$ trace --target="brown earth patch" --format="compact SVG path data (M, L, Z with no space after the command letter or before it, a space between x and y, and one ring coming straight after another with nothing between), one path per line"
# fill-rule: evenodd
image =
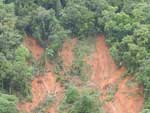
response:
M91 77L91 81L96 84L96 85L99 89L102 95L101 95L100 99L103 100L108 100L106 101L104 105L104 109L106 113L139 113L142 109L144 100L143 95L143 88L139 86L129 87L127 86L127 82L132 79L132 77L128 77L122 78L122 76L125 72L125 68L123 67L122 67L118 69L115 64L110 54L107 46L105 42L105 40L103 36L99 36L97 39L96 50L94 54L93 53L93 58L89 61L92 66L93 73ZM109 90L110 92L112 91L114 86L116 87L116 90L113 95L110 95L114 97L113 98L109 100L106 99L108 99L109 93L108 95Z

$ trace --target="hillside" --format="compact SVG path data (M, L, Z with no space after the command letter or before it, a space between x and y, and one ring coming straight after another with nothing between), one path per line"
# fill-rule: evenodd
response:
M0 113L150 113L150 34L150 0L75 0L0 0Z
M72 84L77 84L76 86L78 89L89 88L93 88L100 91L99 99L104 102L103 103L102 105L104 109L105 113L139 113L143 107L143 94L142 90L143 88L139 86L136 82L131 82L135 79L132 77L124 77L125 72L125 68L123 67L117 68L111 56L110 55L108 48L106 44L103 36L99 36L96 40L97 40L95 51L94 50L93 55L88 55L92 57L89 58L87 62L92 66L92 72L89 78L86 82L84 80L79 86L75 80ZM61 102L64 97L65 90L62 84L61 83L56 81L57 77L53 71L54 67L50 64L47 64L50 62L47 62L45 66L46 70L45 69L46 72L39 76L34 78L32 82L32 93L33 97L31 102L20 103L17 107L21 110L19 111L24 111L28 113L35 113L33 112L39 113L41 109L43 113L47 113L45 112L52 113L58 113L58 108ZM63 60L63 67L71 68L69 67L72 65L73 59L73 49L75 45L75 44L79 42L75 40L70 40L72 41L66 41L63 46L60 56ZM42 55L44 51L33 38L25 38L25 45L29 50L32 54L34 58L38 61ZM48 104L42 108L41 107L41 103L45 103L46 99L50 98L48 97L53 95L53 99L55 96L56 100L55 101ZM62 75L59 75L64 77L63 73ZM37 108L41 108L39 109L36 111ZM76 78L71 78L74 79Z

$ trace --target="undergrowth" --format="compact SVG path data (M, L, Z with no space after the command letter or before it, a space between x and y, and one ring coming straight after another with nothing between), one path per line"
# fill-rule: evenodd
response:
M65 96L60 106L59 107L59 113L103 113L103 109L101 108L102 104L102 103L99 99L99 93L96 91L89 89L84 89L81 91L78 90L77 87L70 85L65 94Z

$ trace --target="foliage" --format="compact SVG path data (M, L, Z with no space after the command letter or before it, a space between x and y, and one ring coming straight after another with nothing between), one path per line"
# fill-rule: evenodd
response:
M115 0L117 1L109 1L109 3L113 6L118 7L111 14L108 9L103 12L104 17L103 17L105 21L102 21L104 26L104 30L107 35L107 41L110 47L110 50L115 60L118 64L122 63L123 65L127 67L129 73L134 73L139 81L144 86L145 98L148 101L145 101L145 108L149 108L150 103L148 102L149 100L149 85L150 87L149 80L149 76L148 71L150 66L149 65L149 60L148 60L150 53L150 48L148 43L150 42L149 34L150 32L149 17L148 12L149 8L148 1L143 1L139 0L135 1L119 1ZM110 18L105 18L108 17Z
M37 39L41 40L44 39L42 40L50 39L52 34L53 34L54 31L58 30L58 28L59 28L57 19L55 17L55 11L53 10L47 10L41 7L40 7L35 11L34 12L35 17L34 15L31 22L32 27L31 25L31 29L33 37L37 38Z
M83 67L86 63L82 60L85 55L83 50L84 44L88 40L87 36L100 33L106 34L107 41L109 45L111 53L117 63L118 64L122 64L127 67L129 73L134 73L139 81L144 86L145 98L148 99L149 97L149 86L150 88L149 79L149 72L150 64L149 66L150 48L150 4L150 0L82 0L0 0L0 67L0 88L10 94L19 93L19 95L27 96L29 92L29 82L32 76L32 67L28 65L27 61L29 58L29 53L26 49L21 43L23 38L22 34L25 33L32 36L38 40L41 46L45 48L46 50L45 56L47 56L52 59L56 58L58 52L62 46L63 41L68 37L72 37L77 36L80 40L84 38L82 45L76 51L78 58L74 60L73 64L71 68L71 73L74 75L85 75ZM76 110L81 109L84 102L90 103L91 101L89 96L84 96L78 104ZM146 100L144 105L149 106L150 104ZM90 43L88 49L86 45L86 50L90 50ZM82 111L87 113L91 112L88 108L89 111ZM73 111L71 113L76 113L80 111ZM91 105L87 104L90 109ZM142 112L146 112L146 110Z
M84 94L78 99L80 100L76 102L75 106L71 112L72 113L94 113L92 112L97 113L102 113L103 112L101 108L100 107L100 103L97 95L91 94Z
M149 113L150 111L150 109L145 109L141 112L139 113Z
M106 33L107 31L108 35L119 38L123 38L123 36L125 36L127 34L131 34L132 32L132 30L135 26L133 19L128 15L123 12L119 13L116 14L116 12L111 18L111 19L106 22L105 25L104 29Z
M14 0L13 2L15 5L15 13L18 17L18 19L16 25L17 29L21 30L20 31L20 32L24 32L24 30L27 34L31 34L32 30L31 32L31 23L30 25L33 16L33 12L36 10L37 10L38 7L35 3L34 5L34 0Z
M56 30L55 33L53 33L52 37L51 35L50 43L46 49L47 54L50 59L53 59L57 57L58 53L58 52L61 48L65 39L67 38L67 33L70 31L67 31L60 27L61 28L57 30L59 31Z
M150 74L150 59L147 59L143 61L142 60L142 64L141 62L140 68L137 74L137 78L144 86L144 90L145 94L144 92L146 101L146 106L144 107L149 108L150 108L150 104L149 106L150 102L149 104L150 96L149 98L150 92L150 81L149 83L150 79L150 76L149 78Z
M68 86L70 87L68 88L65 96L66 96L66 97L65 101L69 104L71 104L75 102L78 98L79 97L79 93L76 87L72 86Z
M16 97L12 95L8 95L0 93L0 113L18 113L18 110L16 108L17 98Z
M72 34L79 36L80 35L84 35L91 34L93 32L94 28L94 12L88 10L88 8L84 6L74 3L74 4L69 3L68 2L67 7L64 8L61 13L61 21L63 25L65 28L70 30Z
M96 92L89 90L84 89L83 92L79 93L79 92L74 86L70 86L72 87L69 87L65 95L64 101L63 102L59 109L60 111L58 112L65 113L103 113L103 111L101 107L101 103L98 98L99 98L99 96ZM69 98L69 102L68 100Z
M15 29L15 25L17 20L17 18L14 13L14 6L13 4L9 4L5 5L0 2L0 21L1 19L0 23L1 27L0 28L0 52L1 52L6 55L4 56L8 58L8 59L12 59L14 51L12 50L18 46L19 43L20 45L21 40L21 36L18 31L18 30Z
M15 6L11 3L12 4L3 4L1 1L0 4L0 16L1 20L0 23L2 26L0 29L0 52L1 50L0 55L1 59L0 60L0 86L1 90L4 90L10 94L16 94L18 93L20 95L27 96L29 93L29 80L31 77L32 73L32 69L26 62L29 55L29 53L27 49L22 45L20 45L22 38L22 37L16 27L17 16L15 16L14 7Z
M1 82L1 88L4 89L10 93L10 94L15 93L16 93L16 91L20 93L21 95L26 96L30 93L30 88L29 81L31 77L32 73L32 68L26 63L26 59L29 53L28 52L26 48L22 46L20 48L19 46L17 50L16 48L15 54L15 58L14 61L9 61L5 59L4 58L1 62L0 60L1 64L0 68L1 70L1 74L0 78Z

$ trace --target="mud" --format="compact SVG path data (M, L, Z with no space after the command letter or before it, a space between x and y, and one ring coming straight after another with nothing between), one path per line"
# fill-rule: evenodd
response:
M103 36L99 36L97 39L96 48L96 50L94 54L93 53L93 57L90 61L90 63L92 66L93 73L91 77L91 81L96 84L96 85L101 93L101 95L100 99L104 101L106 101L105 102L104 106L103 106L106 113L139 113L141 110L142 109L144 100L143 95L143 88L138 85L134 86L131 87L127 86L127 82L131 80L132 79L131 77L127 77L123 78L123 74L125 73L125 69L126 68L122 67L118 69L115 64L110 54L107 46L105 42L105 40ZM113 87L116 87L116 90L113 95L110 95L114 97L113 98L109 100L108 99L109 94L108 93L108 88L110 93L111 91L115 90Z
M63 45L62 51L60 53L61 58L62 56L63 63L66 68L70 67L72 64L73 59L74 55L73 57L73 51L72 51L75 46L77 42L77 38L73 38L72 40L66 40Z
M63 97L63 90L64 90L59 83L56 82L56 77L53 73L48 70L45 71L47 72L42 75L39 75L32 80L32 101L30 102L20 102L18 106L20 113L24 113L22 112L24 111L28 113L34 113L34 111L33 110L43 101L45 97L51 94L55 94L56 96L56 100L60 100L62 99L59 99ZM41 56L44 51L45 50L41 47L39 45L34 38L26 37L28 38L25 38L24 44L29 50L32 54L33 58L37 61L41 58ZM56 101L54 106L53 104L53 109L49 110L49 113L56 113L56 109L55 105L57 105L58 103L58 101ZM47 62L46 65L46 69L51 68L52 68L52 65Z
M51 94L54 94L56 98L55 102L47 109L46 110L47 113L57 113L57 108L59 105L64 96L64 89L61 85L60 83L56 82L56 75L52 72L51 71L52 69L50 68L54 68L54 65L50 64L47 59L47 61L45 66L46 70L46 73L42 74L44 75L39 75L32 80L32 101L30 102L20 102L18 105L18 107L20 111L20 113L23 113L24 111L28 113L34 113L34 111L33 111L45 98L47 96ZM60 57L61 55L64 65L65 66L67 67L71 66L73 59L73 55L72 50L75 45L77 41L75 38L74 39L69 41L65 41L65 44L64 42L62 50L60 53ZM35 39L31 37L26 37L24 41L24 45L28 48L32 55L34 59L38 62L40 59L44 51L45 50L41 47L39 45Z

